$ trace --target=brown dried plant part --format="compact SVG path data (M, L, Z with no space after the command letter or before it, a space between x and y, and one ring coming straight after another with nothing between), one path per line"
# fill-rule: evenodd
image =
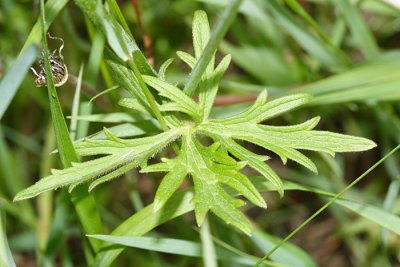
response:
M68 79L68 69L64 63L62 54L62 50L64 46L64 42L62 38L51 36L48 32L47 36L51 39L56 39L61 41L62 43L59 49L54 50L53 52L49 54L49 58L51 73L53 77L55 87L61 87ZM46 74L45 75L44 55L43 50L40 58L39 63L40 69L39 74L35 69L31 67L31 69L34 74L36 78L35 81L37 86L39 87L47 85Z

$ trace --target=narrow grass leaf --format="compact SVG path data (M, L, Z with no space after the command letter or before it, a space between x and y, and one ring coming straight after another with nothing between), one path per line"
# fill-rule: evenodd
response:
M118 244L120 245L148 250L177 255L196 257L202 257L202 249L200 244L196 242L186 240L165 238L143 237L132 237L108 235L88 235L88 237L94 238L108 242L114 244ZM256 261L249 256L247 257L235 254L223 248L217 247L215 248L216 254L217 259L224 261L241 264L248 265L252 265Z
M154 212L154 203L147 206L127 219L114 230L111 234L113 236L120 236L124 238L135 237L141 236L165 222L169 221L194 209L194 203L193 201L194 193L192 188L175 193L171 197L160 210ZM124 249L124 248L112 246L104 245L100 253L97 255L95 264L102 267L109 266ZM285 181L284 184L286 190L299 190L319 194L323 196L334 196L335 194L310 187L302 186ZM259 191L276 191L276 188L272 188L269 183L267 183L263 177L252 177L252 180ZM141 243L139 238L139 244Z
M57 146L63 166L66 168L72 166L72 162L78 162L78 158L75 152L61 108L54 85L48 54L49 55L47 44L45 25L44 0L41 0L41 14L42 36L45 69L51 115L55 132L57 142ZM87 191L80 186L80 190L75 191L71 196L71 199L74 205L79 218L84 228L87 233L102 233L102 223L93 197L89 195ZM100 246L99 242L91 242L91 244L96 251ZM92 214L91 218L86 217L88 214Z
M34 45L30 45L25 50L21 52L16 61L0 82L0 119L2 118L12 100L15 95L29 68L35 60L38 53L37 49ZM32 88L36 86L32 84Z
M93 101L99 97L104 95L112 91L121 88L119 87L121 86L117 85L104 90L97 94L89 100L89 104L93 102Z
M285 30L289 32L294 39L301 45L303 49L316 58L322 62L325 66L332 67L336 67L341 66L347 64L347 62L344 62L341 56L341 54L337 54L337 51L332 50L332 48L328 46L321 40L317 38L302 27L296 20L278 1L274 0L264 1L263 4L267 6L270 11L272 12L276 19L282 26Z
M251 16L255 17L260 20L263 20L265 15L259 7L253 2L255 1L243 1L239 7L239 11L247 16ZM230 2L230 0L196 0L207 4L213 4L211 5L222 7L228 5Z
M5 214L2 205L0 205L0 266L2 266L15 267L16 265L12 256L12 253L8 244L5 227L5 222L6 222L5 218Z
M147 206L126 220L111 233L113 236L134 237L141 236L163 223L179 216L193 210L194 208L193 197L194 195L192 190L186 190L173 194L171 197L161 209L155 212L153 204ZM104 267L109 266L124 249L125 248L117 247L110 245L104 245L100 253L96 257L95 266Z
M51 227L49 230L49 234L47 242L43 254L43 259L42 266L52 266L58 251L62 245L65 237L65 230L68 226L70 222L69 220L72 207L69 194L64 190L57 195L54 205L55 207L51 223Z
M367 204L348 200L337 200L334 202L346 208L351 210L359 215L372 221L387 229L392 231L398 235L400 235L400 218L396 215L384 210L384 209Z
M314 100L308 105L317 105L343 103L354 101L388 101L400 99L400 90L396 90L400 85L400 53L396 52L391 52L375 58L368 62L360 65L350 70L321 80L301 87L295 90L299 92L309 93L314 95Z
M83 64L82 64L79 72L77 84L75 90L73 101L72 108L71 116L74 117L78 116L79 112L80 100L81 93L81 89L83 70ZM78 120L74 119L72 119L70 123L70 134L71 140L76 140L77 128L78 124Z
M232 55L233 61L235 64L244 70L253 77L257 79L261 84L265 84L279 86L289 85L301 81L300 77L295 69L297 65L288 62L284 55L277 51L273 50L269 47L257 46L249 44L245 44L238 46L233 45L226 42L222 42L220 48L223 53Z
M266 254L256 262L255 266L259 266L262 262L273 254L280 247L286 243L289 239L295 235L306 225L341 197L365 177L373 170L385 161L389 157L400 149L400 145L398 145L372 166L361 175L358 177L341 191L333 196L328 202L315 212L300 225L277 244Z
M287 242L276 251L271 257L272 261L290 266L303 267L315 267L317 266L313 259L303 250L299 247ZM273 236L261 231L254 231L251 239L256 246L265 253L274 247L275 243L276 245L280 239L277 237Z
M341 56L342 60L346 62L347 61L350 65L351 61L348 57L347 57L345 53L339 49L323 31L316 21L307 12L297 1L298 0L285 0L285 1L290 7L290 8L305 20L319 35L324 42L325 42L327 46L332 48L332 49L336 54Z
M354 4L347 0L337 0L335 1L340 8L343 13L348 25L350 28L353 37L359 48L363 53L366 58L373 58L379 54L379 49L375 40L372 34L369 30L366 24L354 5Z

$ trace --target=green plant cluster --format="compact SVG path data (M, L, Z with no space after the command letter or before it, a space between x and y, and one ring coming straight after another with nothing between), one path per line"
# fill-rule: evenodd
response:
M311 160L298 150L306 150L326 152L332 155L336 152L362 151L370 149L376 145L368 139L329 132L313 130L319 121L318 116L301 124L290 126L271 126L260 123L310 102L312 97L306 94L298 94L267 101L267 91L263 91L253 105L242 113L224 119L211 119L209 115L219 87L219 83L230 62L230 56L226 55L216 67L214 58L209 62L198 86L198 103L179 88L165 80L165 72L170 61L167 61L160 71L158 77L143 75L143 81L162 96L162 103L156 105L163 114L168 127L167 131L153 136L131 139L120 139L106 129L104 130L108 140L93 140L87 139L74 145L77 152L80 156L107 155L99 158L81 163L73 163L73 167L60 170L53 170L51 175L40 180L34 185L20 192L14 199L19 200L33 197L43 192L65 186L71 191L80 183L90 182L89 190L134 168L140 166L142 172L167 172L157 190L154 202L154 211L161 209L186 178L190 176L194 185L194 199L197 224L202 225L208 211L212 211L227 223L235 226L249 235L252 228L250 223L238 208L244 205L243 201L229 194L224 190L224 186L230 187L259 207L266 208L265 201L247 176L240 171L246 166L251 167L272 183L282 197L284 192L282 181L270 166L266 163L269 157L251 152L242 145L240 141L252 143L271 151L278 155L285 164L289 158L316 173L318 169ZM193 21L193 32L194 56L184 52L177 52L178 56L193 69L200 58L210 38L210 30L206 14L202 11L196 11ZM146 102L139 83L127 69L121 69L127 73L130 84L135 87L137 98L124 99L125 106L129 106L139 112L151 112L151 107ZM147 161L168 146L173 141L181 147L176 151L176 157L171 159L164 158L162 163L147 166ZM112 44L123 62L129 59L121 48L122 44ZM213 140L212 144L204 146L203 141L205 135ZM115 34L113 29L107 28L111 33ZM115 68L125 68L120 65Z

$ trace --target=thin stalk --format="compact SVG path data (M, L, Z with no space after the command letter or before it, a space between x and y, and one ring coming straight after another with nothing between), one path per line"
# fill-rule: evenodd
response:
M400 149L400 145L398 145L382 158L361 175L345 188L337 194L328 202L318 210L311 216L293 231L283 239L271 250L263 257L257 261L257 263L253 266L258 266L265 260L269 257L281 246L285 243L292 237L296 234L306 225L321 213L332 204L339 198L360 181L373 170L381 164L390 156Z
M184 91L188 96L193 96L204 72L213 56L218 46L225 35L229 27L232 23L238 11L238 9L241 3L241 0L232 0L230 3L219 17L217 22L212 32L209 40L204 50L196 64L193 69L188 81L185 86Z
M213 243L209 222L209 218L206 218L203 223L200 229L200 233L202 248L202 253L204 266L214 267L218 267L214 243Z
M43 253L46 248L46 244L47 244L51 227L51 223L53 214L52 209L53 211L53 192L49 191L42 194L38 196L37 201L38 219L36 232L37 236L38 260L39 264L41 266ZM46 131L44 147L42 153L42 159L40 169L40 176L43 177L49 175L49 171L54 165L54 157L49 156L54 149L55 145L54 131L53 130L52 125L49 124Z

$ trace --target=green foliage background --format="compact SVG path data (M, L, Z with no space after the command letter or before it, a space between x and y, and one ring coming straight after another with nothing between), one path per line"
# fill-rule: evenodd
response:
M0 265L19 266L32 261L51 266L55 260L66 266L107 266L117 259L117 265L125 266L192 265L198 263L210 266L252 265L267 252L275 252L263 263L278 266L395 266L399 263L399 176L397 155L389 157L358 185L343 189L398 144L398 107L400 72L398 8L382 0L348 1L247 0L242 3L236 16L234 4L226 8L227 1L139 1L143 27L151 38L155 72L145 59L150 54L143 45L143 35L131 1L107 1L105 6L90 0L62 1L47 1L43 18L39 2L5 0L0 3L0 117L0 193L1 225ZM34 76L27 71L40 54L41 44L52 51L60 45L54 41L42 42L48 28L52 34L65 40L64 59L73 78L64 86L56 89L49 83L49 91L34 86ZM379 147L367 152L335 155L333 159L325 153L366 150L374 147L373 139ZM12 202L17 193L46 175L42 181L16 195L18 200L40 195L28 201ZM265 210L231 197L239 193ZM90 139L75 143L75 151L69 141L67 125L73 141L90 135ZM314 219L313 212L328 202L325 212ZM90 102L90 97L116 85L113 89ZM113 243L136 248L122 254L123 247L114 247ZM321 152L300 154L296 148ZM216 96L216 104L228 101L231 105L211 106ZM117 176L121 177L100 186L89 193L94 187ZM48 191L69 184L69 190ZM294 229L304 221L308 224L298 232ZM289 233L296 234L289 242L283 239ZM92 155L110 155L90 161ZM84 158L84 163L78 163L77 153ZM195 188L190 179L183 180L190 172ZM206 13L211 21L209 34ZM157 172L166 172L164 180ZM71 116L65 125L64 115ZM203 226L197 230L194 221ZM79 234L91 234L88 239ZM207 185L212 180L216 187ZM212 41L206 46L209 35Z

